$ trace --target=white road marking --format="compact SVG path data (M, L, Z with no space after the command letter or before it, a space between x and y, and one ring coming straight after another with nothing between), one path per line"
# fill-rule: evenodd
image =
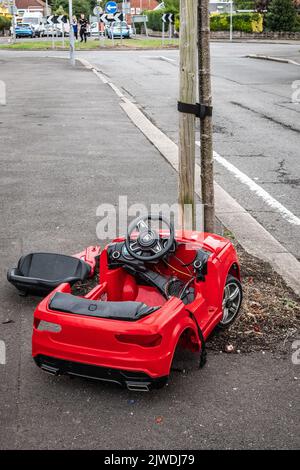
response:
M223 225L232 231L243 248L249 253L270 263L273 268L282 276L290 287L300 296L300 262L282 245L255 219L234 199L219 185L215 182L216 215ZM125 97L122 97L120 105L127 115L136 126L155 147L174 169L178 172L178 147L170 138L159 129L136 107L138 106ZM195 175L195 192L201 198L200 172L200 167L196 162ZM96 68L91 65L90 69Z
M175 63L176 65L176 59L169 58L165 56L161 55L143 55L142 58L152 59L156 59L161 60L174 64Z
M225 168L235 176L240 182L244 184L253 192L259 197L264 200L264 202L274 210L280 213L282 217L290 223L294 225L300 225L300 219L279 202L275 199L266 191L253 180L223 157L216 152L214 152L214 159ZM196 141L196 145L200 146L200 142Z
M177 62L175 61L177 60L163 56L159 56L160 59L165 61L168 62L172 63L172 64Z

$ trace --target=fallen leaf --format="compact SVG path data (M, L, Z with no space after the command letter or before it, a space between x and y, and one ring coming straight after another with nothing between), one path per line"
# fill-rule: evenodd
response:
M159 416L155 418L156 425L157 424L162 424L163 420L163 417L161 416Z

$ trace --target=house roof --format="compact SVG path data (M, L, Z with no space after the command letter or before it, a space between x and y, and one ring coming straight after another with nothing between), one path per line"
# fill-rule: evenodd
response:
M40 7L44 8L46 5L46 3L42 0L15 0L15 2L17 9L21 9L38 8L36 7L42 8Z

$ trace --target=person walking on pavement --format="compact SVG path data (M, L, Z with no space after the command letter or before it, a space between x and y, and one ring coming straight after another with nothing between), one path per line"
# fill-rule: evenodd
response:
M76 16L74 15L72 19L72 25L74 33L75 39L78 40L78 24Z
M87 42L87 36L88 20L86 19L84 14L80 14L81 17L79 21L80 29L80 38L81 38L80 42Z

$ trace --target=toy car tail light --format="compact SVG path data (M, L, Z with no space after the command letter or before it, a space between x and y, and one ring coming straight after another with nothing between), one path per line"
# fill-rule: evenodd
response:
M40 320L35 320L34 323L35 328L40 331L46 331L56 333L58 333L62 330L61 325L55 323L49 322L43 320L39 321Z
M145 347L152 347L157 346L161 343L162 337L160 334L144 335L119 334L117 335L116 336L117 340L124 343L134 344Z

